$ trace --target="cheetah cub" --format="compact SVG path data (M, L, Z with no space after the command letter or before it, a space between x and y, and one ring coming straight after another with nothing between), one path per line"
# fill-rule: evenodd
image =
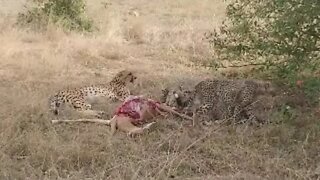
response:
M68 104L76 110L85 114L99 117L101 112L96 111L92 110L91 105L87 101L87 99L91 99L95 97L107 97L114 102L118 100L120 101L124 101L124 99L130 95L130 91L127 87L128 83L133 83L137 77L131 72L127 70L119 71L115 76L109 83L105 84L85 86L80 88L68 89L59 91L54 95L49 98L49 102L50 108L49 108L55 115L59 115L59 111L58 111L62 104Z

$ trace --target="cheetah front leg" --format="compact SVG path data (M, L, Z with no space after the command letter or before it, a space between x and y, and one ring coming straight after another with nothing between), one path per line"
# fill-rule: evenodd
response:
M103 113L105 112L101 111L92 110L92 106L84 101L83 99L79 99L81 100L76 100L72 102L71 103L76 110L81 113L88 116L95 116L93 117L101 118L102 114L105 114Z
M265 121L257 117L253 109L254 108L253 105L250 105L246 107L245 112L248 118L247 121L251 124L257 124L259 126L264 123L265 123Z
M228 114L230 118L231 116L233 123L237 123L240 122L242 117L241 116L241 112L242 110L240 105L231 106L231 104L228 108Z
M236 106L234 112L235 125L236 124L242 124L248 122L250 124L259 124L259 125L263 123L256 115L253 109L253 105L248 105L248 106L244 108L240 108L240 106Z
M213 107L213 105L211 104L202 104L204 105L200 105L197 109L196 107L193 113L192 122L193 124L191 125L196 126L200 126L200 124L202 120L200 117L202 116L203 118L208 119L210 118L209 112Z

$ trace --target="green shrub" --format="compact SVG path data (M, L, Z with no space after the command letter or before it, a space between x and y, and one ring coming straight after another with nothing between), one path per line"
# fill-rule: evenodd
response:
M48 23L56 24L61 26L68 30L89 31L93 31L93 21L85 15L85 9L86 5L84 0L46 0L42 2L34 1L35 6L30 8L26 12L18 14L18 24L30 27L33 29L40 30L46 29Z
M303 90L306 95L307 98L310 99L310 102L315 105L319 104L320 102L320 79L316 77L309 77L303 81L303 87L302 85Z
M306 70L310 71L319 70L320 44L320 0L236 0L227 6L227 18L219 29L214 31L209 38L210 42L213 44L215 55L214 63L216 64L222 60L242 62L249 64L262 64L263 69L275 70L277 76L283 79L297 75Z

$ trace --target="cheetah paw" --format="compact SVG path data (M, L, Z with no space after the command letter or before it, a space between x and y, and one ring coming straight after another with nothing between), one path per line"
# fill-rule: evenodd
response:
M129 132L128 134L127 132L127 137L133 138L137 136L139 136L139 134L133 132Z
M95 116L100 119L107 113L103 111L98 111Z

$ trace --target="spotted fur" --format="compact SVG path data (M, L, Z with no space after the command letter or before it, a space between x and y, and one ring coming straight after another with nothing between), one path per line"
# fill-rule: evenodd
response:
M258 96L267 93L273 93L273 89L270 83L255 81L257 80L238 80L216 79L211 79L209 80L205 80L197 84L194 89L193 102L188 108L192 108L193 112L193 118L194 124L197 124L201 115L205 114L205 118L206 117L212 120L223 119L231 119L235 122L240 122L244 117L248 122L253 123L257 122L262 123L257 117L254 112L253 109Z
M113 79L107 84L95 85L86 86L79 88L70 89L62 90L58 92L54 95L49 98L50 110L56 115L60 114L58 110L62 104L67 104L72 106L75 110L83 112L87 112L92 114L97 115L97 112L93 111L90 104L87 101L87 99L98 97L106 97L114 101L124 101L124 99L130 95L130 91L127 87L128 83L134 83L134 81L137 77L131 72L126 70L124 70L117 73Z
M212 79L199 82L192 91L188 90L179 89L179 91L171 90L171 95L169 90L167 90L167 94L163 94L167 104L171 102L171 105L183 110L186 114L193 114L193 123L196 124L202 123L206 121L229 119L239 122L240 120L245 119L250 122L260 121L253 111L254 106L258 96L265 93L272 93L273 89L269 83L261 82L254 80L238 80L216 79Z

